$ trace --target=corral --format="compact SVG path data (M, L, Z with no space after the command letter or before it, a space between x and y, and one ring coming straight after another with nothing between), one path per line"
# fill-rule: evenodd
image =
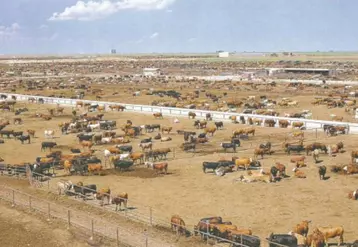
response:
M51 179L49 187L56 191L56 182L70 180L74 183L81 181L85 184L96 184L98 188L110 187L113 195L123 192L129 193L129 208L127 213L142 217L151 215L154 224L169 223L172 215L177 214L185 221L187 228L191 231L201 218L213 216L220 216L241 228L251 228L254 235L259 236L263 240L272 233L286 234L297 224L303 220L312 220L311 228L318 226L344 226L345 242L355 241L357 224L353 219L357 214L358 205L347 197L349 191L356 190L356 175L342 175L331 172L329 168L334 165L347 164L351 162L351 151L355 150L356 135L339 134L329 135L320 128L294 129L291 125L287 128L274 128L252 125L246 117L245 124L238 121L223 121L223 129L217 129L213 135L208 134L206 143L197 143L195 152L181 150L180 146L184 141L183 136L178 130L193 131L200 135L204 130L193 126L196 119L190 119L186 116L176 117L163 114L163 118L157 118L150 114L144 114L106 109L100 113L97 109L91 112L83 106L76 106L77 102L88 99L93 100L109 101L119 105L123 103L150 104L161 99L172 100L169 96L145 95L148 91L174 89L173 83L167 85L148 82L144 84L132 86L99 82L90 89L103 89L100 94L86 93L85 99L70 99L76 103L73 108L62 105L50 105L37 102L21 101L21 97L17 98L15 109L29 108L17 116L11 110L3 110L2 117L3 121L9 120L11 124L3 129L18 131L35 130L35 135L30 144L22 143L18 140L4 137L5 144L1 144L0 155L5 164L35 163L36 158L50 153L41 151L41 143L45 141L56 142L57 146L52 151L60 150L64 154L71 154L70 149L79 148L82 152L88 150L80 145L75 133L62 134L59 125L88 112L88 117L104 113L103 120L116 120L116 126L113 130L119 136L126 134L120 129L130 120L133 126L158 125L173 128L169 133L156 130L147 133L143 130L142 134L129 139L134 152L143 152L139 146L141 140L152 137L152 149L171 148L166 160L154 162L168 162L168 174L159 174L141 164L132 166L131 171L115 171L104 156L104 151L115 144L97 144L92 147L95 156L101 159L104 170L101 175L68 175L61 169L56 171L56 176ZM342 109L337 106L339 98L332 108L318 104L312 105L313 97L316 93L328 95L335 91L332 87L324 88L306 87L307 91L287 90L287 84L277 85L276 90L265 84L237 84L235 89L245 86L234 92L230 91L231 82L226 82L217 85L201 82L184 82L179 82L174 88L179 92L187 95L196 90L197 85L206 86L205 92L199 90L199 97L191 103L197 106L208 105L218 107L206 93L221 96L218 100L219 104L225 101L223 108L227 106L229 101L236 104L239 99L243 102L236 110L237 114L245 108L241 106L250 102L241 99L252 97L252 105L261 94L278 102L274 109L282 115L306 109L311 110L313 118L331 120L330 114L341 116L348 122L352 120L351 111L346 111L347 101ZM247 175L247 171L240 170L220 176L208 171L204 173L202 167L203 162L215 162L221 159L231 160L233 156L254 158L254 149L267 142L271 143L272 154L257 158L264 170L268 171L277 162L284 164L289 177L275 183L242 183L239 178ZM312 156L306 156L307 167L299 169L308 177L304 179L295 178L293 170L296 164L290 162L292 156L284 152L283 142L298 144L300 137L294 137L298 132L303 133L303 145L319 142L328 145L334 145L340 142L344 143L343 151L330 156L324 153L319 156L320 163L316 165ZM220 143L230 143L234 131L245 128L255 128L255 136L250 135L240 140L241 144L234 153L230 148L225 153ZM69 95L66 89L26 90L25 94L56 95L71 96L75 94L75 89ZM328 168L326 180L320 180L318 170L319 165L324 165ZM54 138L45 138L44 130L54 130ZM64 106L64 112L49 114L49 107L55 110ZM219 120L207 120L207 127L212 127ZM15 93L25 93L21 87L16 89ZM92 131L96 135L105 131L96 129ZM51 119L47 121L40 116L50 115ZM21 125L13 120L21 116ZM281 101L287 94L291 101ZM171 137L170 141L160 141L164 137ZM161 132L161 139L153 138ZM76 116L72 115L75 107L77 111ZM347 125L344 121L335 125ZM353 99L344 98L344 100L353 102ZM219 89L224 85L228 90ZM191 86L183 88L186 83ZM298 104L288 104L296 101ZM86 83L72 83L77 85Z

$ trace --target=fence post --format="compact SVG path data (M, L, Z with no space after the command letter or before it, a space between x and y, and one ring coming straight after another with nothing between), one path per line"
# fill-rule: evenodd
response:
M30 195L29 197L29 208L31 211L32 207L32 199Z
M16 206L15 205L15 192L16 191L12 190L12 207Z
M93 240L94 238L94 221L95 220L91 219L91 235L90 240Z
M116 233L116 237L117 247L119 247L119 230L117 226Z
M317 127L315 130L315 136L317 140L318 132Z
M145 247L148 247L148 238L146 228L144 233L145 237Z
M48 203L48 219L47 220L49 221L51 217L50 210L50 203Z
M71 225L70 221L71 215L70 217L71 214L69 209L68 211L68 229L70 229L70 225Z
M150 212L150 225L153 226L153 222L152 213L152 208L151 207L149 208Z
M207 244L209 244L209 222L207 219L206 224L207 228L206 226L207 230L206 228L207 231L206 236Z

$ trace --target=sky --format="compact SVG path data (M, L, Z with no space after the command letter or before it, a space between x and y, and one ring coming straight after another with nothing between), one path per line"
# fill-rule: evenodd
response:
M358 45L358 16L356 12L358 8L358 0L91 0L13 0L9 1L1 0L0 15L0 54L40 54L109 53L112 48L119 53L202 53L220 50L241 52L245 51L268 52L291 51L358 51Z

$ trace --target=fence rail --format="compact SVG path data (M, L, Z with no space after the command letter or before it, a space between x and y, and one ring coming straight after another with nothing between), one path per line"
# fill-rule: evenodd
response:
M334 125L347 127L349 133L354 134L358 134L358 123L317 120L297 118L292 118L271 116L250 114L237 113L213 111L192 109L180 108L166 107L146 105L127 104L125 103L84 100L38 96L18 94L2 93L0 92L1 95L6 95L10 100L12 96L15 96L17 100L28 101L30 97L36 100L42 99L44 104L57 104L71 106L76 106L77 100L85 103L103 105L107 110L112 105L117 105L119 104L125 107L125 111L131 112L152 113L160 112L164 115L173 116L183 116L187 117L189 112L194 112L198 118L205 118L207 113L210 113L213 119L224 121L230 121L230 117L234 116L238 117L243 116L246 122L248 118L254 118L262 120L262 126L264 126L266 119L271 119L276 122L275 127L279 127L278 121L283 120L287 120L290 124L294 122L303 122L305 127L311 129L318 128L323 129L323 125Z
M31 210L34 210L47 217L48 220L56 218L66 222L68 229L76 229L81 228L92 240L97 235L107 237L116 240L118 246L131 246L135 247L140 246L168 246L167 244L150 237L145 232L142 234L131 231L114 223L108 222L98 218L91 218L87 213L76 210L70 209L36 197L30 194L2 185L0 185L0 198L11 203L13 207L17 206L22 206Z

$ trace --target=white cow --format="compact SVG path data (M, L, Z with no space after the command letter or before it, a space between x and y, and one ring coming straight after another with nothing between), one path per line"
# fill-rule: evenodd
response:
M55 131L53 130L45 130L44 132L45 138L54 138Z

